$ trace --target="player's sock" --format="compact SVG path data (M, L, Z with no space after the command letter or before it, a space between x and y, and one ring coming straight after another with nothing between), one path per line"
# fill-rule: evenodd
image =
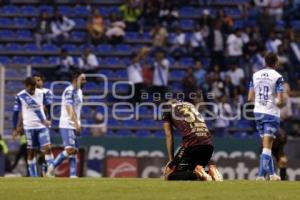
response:
M269 174L270 176L275 175L275 172L273 160L272 156L270 156L269 167Z
M271 150L266 148L263 148L262 154L261 154L260 158L260 162L258 176L260 177L264 177L267 172L269 172L269 164L271 157Z
M47 164L48 168L50 165L53 165L54 159L53 158L53 154L46 154L45 156L45 160Z
M70 177L74 177L77 176L77 168L76 155L71 155L69 156L70 170Z
M38 176L37 171L36 160L35 158L31 160L27 160L28 165L28 169L30 177L36 177Z
M287 180L287 171L286 167L282 167L281 169L280 167L280 174L281 180Z
M65 159L66 158L69 156L66 150L63 151L57 156L53 162L53 164L54 168L61 164Z

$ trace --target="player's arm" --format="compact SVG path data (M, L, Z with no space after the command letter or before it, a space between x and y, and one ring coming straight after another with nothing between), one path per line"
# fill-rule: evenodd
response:
M51 120L51 105L53 101L53 95L49 90L48 92L44 94L44 98L43 102L44 106L44 111L47 118L47 119Z
M13 111L12 121L13 123L13 131L12 136L14 140L18 135L20 135L20 132L17 127L18 127L19 113L19 112L21 109L21 102L18 96L16 96L15 99Z
M169 161L172 161L174 158L174 141L172 125L171 126L170 122L165 121L163 127L164 127L164 131L166 136L166 144L168 156Z
M74 123L76 130L77 133L80 133L81 129L79 122L78 124L78 119L75 111L73 107L74 103L74 101L72 91L67 91L65 95L66 101L66 110L68 114L68 115L73 123Z
M276 85L276 89L277 95L275 101L276 105L280 108L281 108L285 105L284 90L284 81L282 77L281 77L277 80Z
M248 95L248 102L254 102L255 100L255 94L253 85L253 81L250 81Z

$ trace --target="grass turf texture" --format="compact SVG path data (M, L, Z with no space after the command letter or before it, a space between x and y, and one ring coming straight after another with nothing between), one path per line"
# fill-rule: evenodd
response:
M267 182L245 181L204 182L168 182L158 179L131 179L87 178L73 179L57 178L53 179L41 178L0 178L0 200L55 200L90 200L88 199L106 200L110 199L117 200L152 200L156 199L163 200L181 199L180 200L198 199L208 200L212 199L241 200L245 199L270 200L280 199L295 200L300 198L300 182Z

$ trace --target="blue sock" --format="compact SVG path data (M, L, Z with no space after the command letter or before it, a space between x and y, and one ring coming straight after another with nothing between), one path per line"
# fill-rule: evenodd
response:
M272 156L270 157L269 166L269 175L271 175L271 176L275 174L275 172L273 160Z
M53 158L53 154L46 154L45 156L45 160L47 164L48 168L50 165L53 165L54 159Z
M53 166L56 167L62 163L65 159L67 156L68 158L68 154L65 150L59 154L55 159L53 162Z
M38 176L37 171L36 160L35 158L31 160L27 160L28 165L28 169L30 177L36 177Z
M69 156L70 170L70 176L77 176L77 168L76 155L71 155Z
M261 153L260 159L260 163L258 176L263 176L263 178L266 174L266 173L270 174L270 163L272 159L271 150L266 148L263 148L262 155Z

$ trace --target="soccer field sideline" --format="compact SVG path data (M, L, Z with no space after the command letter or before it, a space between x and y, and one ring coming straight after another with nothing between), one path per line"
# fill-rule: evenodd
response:
M272 200L277 199L284 200L299 199L300 195L300 186L299 182L268 182L246 181L203 182L189 181L183 181L169 182L158 179L136 179L120 178L116 179L108 178L81 178L77 179L59 178L52 179L42 178L0 178L0 199L3 200L38 200L43 199L48 200L65 200L70 199L74 200L81 199L111 199L138 200L143 199L147 200L160 199L227 199L234 200L247 199Z

